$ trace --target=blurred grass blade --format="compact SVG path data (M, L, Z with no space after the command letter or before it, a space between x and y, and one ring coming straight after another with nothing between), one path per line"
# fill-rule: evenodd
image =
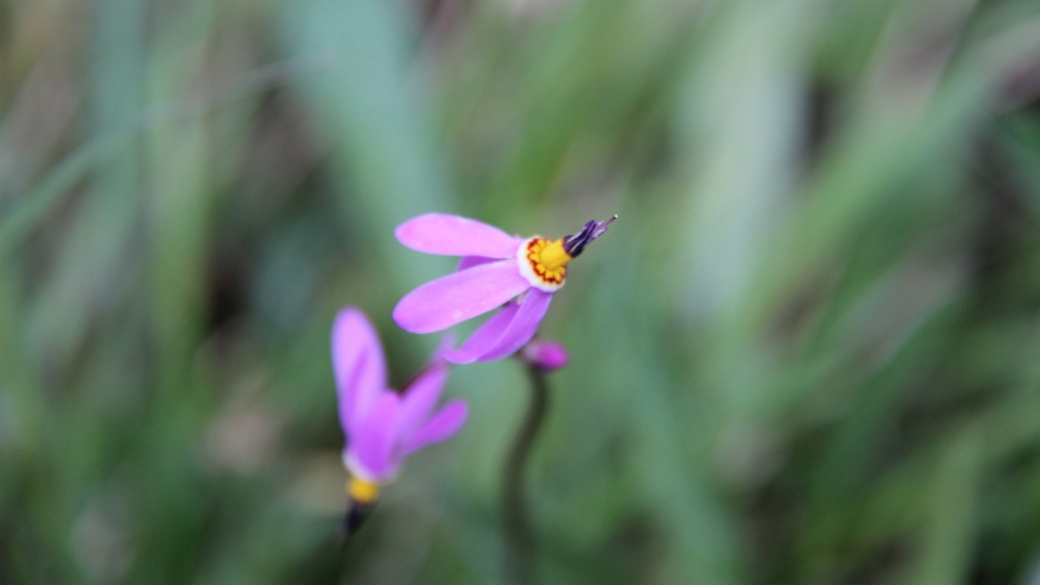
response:
M60 202L62 197L66 195L104 161L111 157L132 134L126 133L120 136L114 136L97 140L78 150L61 161L39 184L25 195L23 200L13 203L14 208L0 219L0 255L6 255L31 232L34 227Z
M186 91L176 99L145 108L124 129L101 134L60 161L20 200L10 205L14 208L0 217L0 255L8 254L17 245L81 182L87 179L91 173L117 153L124 144L135 137L138 132L175 121L197 117L241 98L284 84L299 76L327 66L328 57L320 55L305 55L269 64L244 73L212 91Z
M420 257L403 249L392 237L394 227L409 217L433 210L450 211L455 207L428 141L428 125L417 100L419 88L411 78L410 60L414 59L411 16L396 5L380 0L306 0L290 4L283 16L282 40L294 53L330 55L330 66L302 82L303 96L314 109L311 125L335 145L334 155L339 163L333 167L339 195L343 198L346 224L374 245L386 273L390 276L400 292L447 270L448 262Z
M930 501L931 517L924 533L925 543L918 574L910 582L926 585L957 585L969 581L978 526L977 502L984 468L982 427L978 425L967 425L947 447L939 462L937 471L934 476Z

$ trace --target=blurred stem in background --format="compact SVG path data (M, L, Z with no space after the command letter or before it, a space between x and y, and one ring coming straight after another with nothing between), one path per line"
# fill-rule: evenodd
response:
M506 574L516 585L529 585L534 582L537 574L537 539L529 517L528 502L525 486L526 471L532 450L548 414L550 394L546 373L533 364L524 363L529 380L530 396L526 414L513 440L504 468L502 498L502 518L505 540L507 546L505 566Z

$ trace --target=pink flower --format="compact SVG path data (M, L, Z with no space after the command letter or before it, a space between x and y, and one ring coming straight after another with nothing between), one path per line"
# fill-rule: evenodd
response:
M394 234L402 244L422 253L462 256L455 273L424 284L404 297L394 309L393 316L398 325L409 332L426 333L439 331L499 307L504 308L479 327L460 348L445 353L445 359L456 364L496 360L512 355L533 337L554 293L564 285L567 271L567 263L580 254L588 243L604 233L616 216L603 222L589 221L578 234L552 241L539 235L524 239L509 235L496 228L474 220L452 215L432 213L413 218L397 227Z
M468 405L462 400L453 400L434 413L449 372L449 365L437 358L401 394L387 387L387 366L378 334L362 312L351 306L340 311L334 323L331 342L332 360L338 398L340 422L347 440L343 461L351 474L349 493L354 500L363 504L373 502L378 494L379 485L389 482L396 476L405 457L427 445L448 439L462 427L468 417Z

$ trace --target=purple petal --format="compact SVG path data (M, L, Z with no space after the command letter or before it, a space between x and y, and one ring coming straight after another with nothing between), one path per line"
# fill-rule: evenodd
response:
M445 276L418 287L403 298L394 309L393 316L399 326L412 333L428 333L442 330L458 323L489 311L503 304L529 288L530 284L519 272L516 261L511 259L485 264Z
M520 307L518 303L512 302L487 320L479 327L473 333L457 350L445 352L444 357L447 361L457 364L467 364L476 361L492 347L496 344L515 317Z
M403 444L411 438L429 418L441 395L444 385L447 380L450 368L444 363L427 368L404 392L401 407L397 415L394 444Z
M466 356L474 361L492 361L506 357L516 352L533 337L550 303L553 293L546 292L532 287L528 292L512 319L497 338L492 341L485 342L491 335L484 336L471 346ZM453 354L448 354L445 358L458 364L453 358L458 357ZM470 344L468 339L464 347Z
M492 361L506 357L516 352L532 338L537 331L539 325L547 310L553 295L552 293L532 288L522 302L516 316L493 348L489 349L478 361Z
M540 370L548 372L565 367L569 362L569 355L565 347L560 343L548 340L540 340L536 339L527 344L523 349L522 354L523 358L529 363Z
M367 473L371 475L370 480L386 480L395 473L399 462L391 457L394 434L395 422L401 403L399 396L393 392L386 391L381 393L373 408L360 421L354 433L349 437L348 450L348 459L355 461L361 465Z
M353 307L347 307L340 311L334 322L331 340L332 362L337 391L340 421L345 433L349 432L359 417L372 407L380 391L386 388L387 380L386 363L378 334L362 311Z
M460 399L451 401L439 411L413 436L403 446L405 455L412 453L424 446L446 440L456 433L464 424L468 416L468 405Z
M463 256L459 261L454 272L459 272L472 267L500 260L497 258L492 258L481 256Z
M478 221L449 214L430 213L413 218L395 228L395 236L405 246L418 251L433 254L460 256L470 255L497 258L509 258L515 255L521 240L513 237L498 229Z

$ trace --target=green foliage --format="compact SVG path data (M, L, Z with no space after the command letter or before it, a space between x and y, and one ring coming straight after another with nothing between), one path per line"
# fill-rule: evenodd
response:
M345 481L328 354L330 319L346 303L362 307L381 328L398 386L420 366L437 339L401 333L388 317L399 297L452 265L405 249L392 238L393 226L418 213L437 210L472 216L519 234L563 235L616 212L621 219L576 262L542 329L571 349L572 364L552 377L553 409L529 472L543 583L1027 583L1040 547L1040 4L1013 0L733 0L445 0L145 1L0 0L0 583L495 583L505 581L498 503L503 457L526 401L523 371L512 361L456 368L448 392L471 402L471 420L459 437L414 457L346 552L333 546Z

